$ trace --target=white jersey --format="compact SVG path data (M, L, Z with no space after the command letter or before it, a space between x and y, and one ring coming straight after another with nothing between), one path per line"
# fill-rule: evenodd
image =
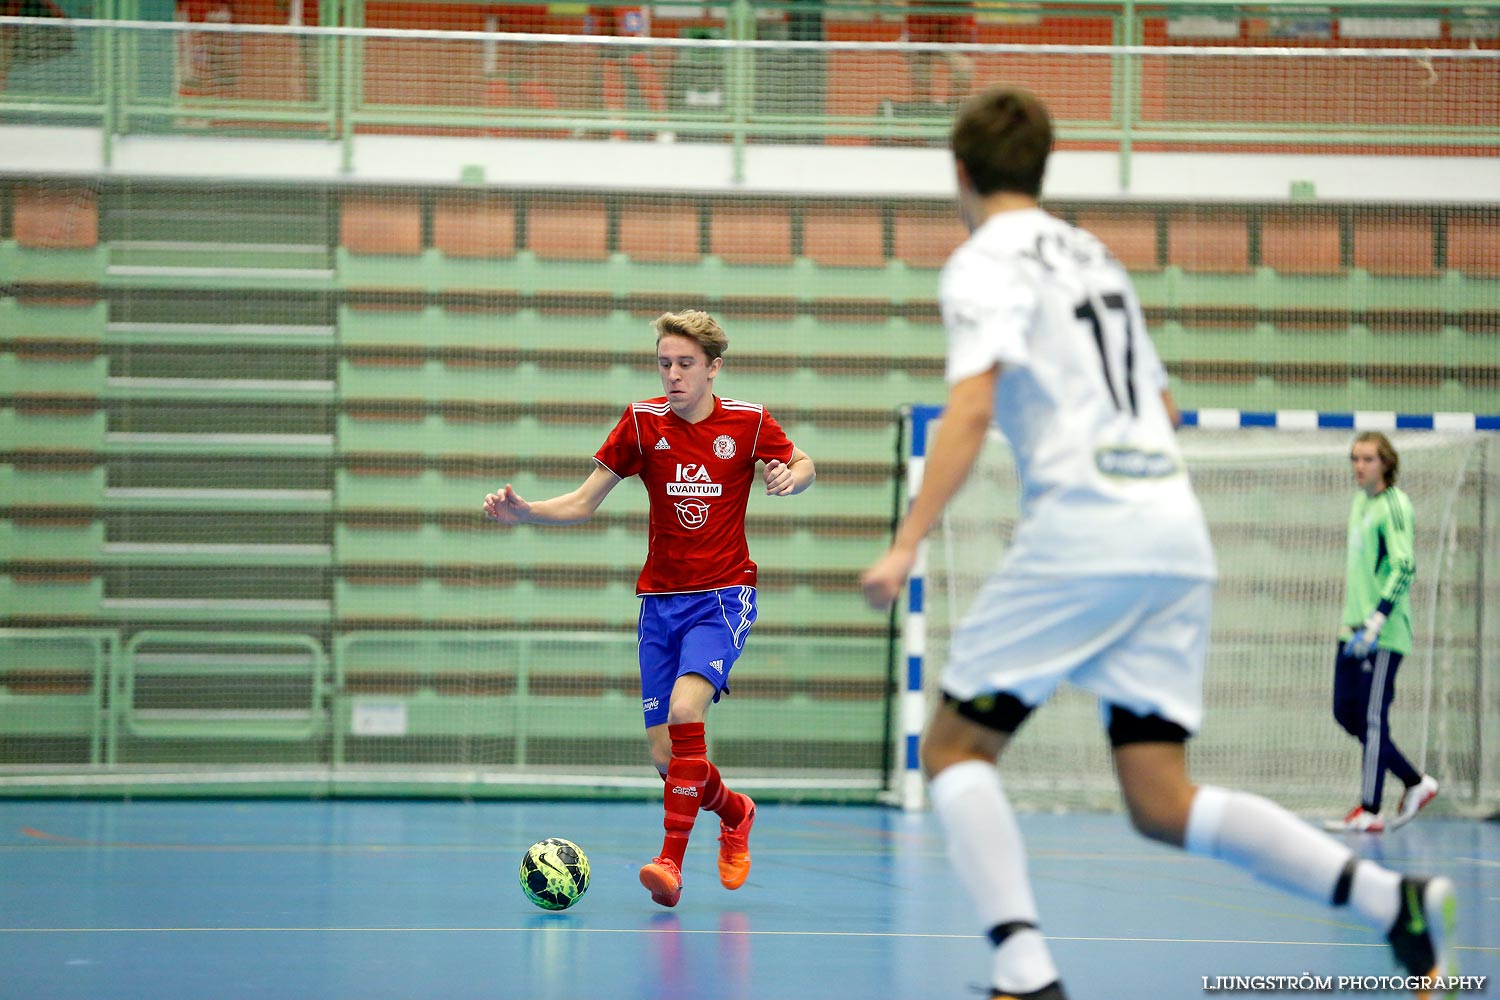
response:
M993 421L1011 444L1021 488L1021 518L1002 566L1009 572L1065 576L1166 575L1213 579L1214 563L1206 522L1188 479L1161 392L1166 386L1165 370L1145 330L1144 317L1125 270L1095 237L1034 208L992 215L948 260L941 277L941 309L948 334L947 381L952 384L1000 365Z

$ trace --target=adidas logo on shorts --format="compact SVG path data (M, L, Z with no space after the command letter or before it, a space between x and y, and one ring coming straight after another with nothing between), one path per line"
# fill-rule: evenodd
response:
M663 435L658 441L654 447L654 450L670 450L670 446Z

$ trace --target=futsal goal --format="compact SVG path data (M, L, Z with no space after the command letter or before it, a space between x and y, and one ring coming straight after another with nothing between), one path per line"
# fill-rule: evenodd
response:
M1298 810L1341 814L1359 799L1358 747L1331 715L1332 669L1343 600L1345 536L1352 482L1346 455L1357 429L1385 429L1401 456L1399 487L1410 495L1415 510L1417 575L1411 591L1414 644L1401 669L1391 719L1393 735L1419 768L1442 782L1444 807L1465 813L1491 812L1500 801L1500 582L1494 567L1500 544L1494 520L1500 479L1500 419L1446 414L1431 415L1193 412L1180 436L1190 476L1208 519L1219 571L1205 688L1206 721L1189 750L1193 779L1264 794ZM1003 553L1019 508L1010 450L993 430L970 477L926 545L925 569L910 586L904 631L908 668L906 753L915 754L915 728L930 709L956 621ZM1008 789L1025 808L1118 808L1106 741L1094 697L1066 686L1020 730L1001 763ZM915 489L940 410L912 408L908 483ZM920 781L908 756L905 802L920 804Z

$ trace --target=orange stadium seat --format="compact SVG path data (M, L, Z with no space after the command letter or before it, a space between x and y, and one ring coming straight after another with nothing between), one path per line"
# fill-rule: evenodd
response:
M1157 212L1151 210L1128 208L1086 210L1078 212L1076 224L1099 238L1129 271L1153 271L1161 268L1158 246Z
M885 260L881 208L877 205L851 203L847 204L820 204L807 206L803 211L803 255L821 266L876 267L883 265Z
M1342 241L1339 215L1330 210L1289 210L1269 212L1263 218L1261 236L1261 263L1283 274L1332 274L1343 270Z
M41 249L88 249L98 245L99 212L97 192L91 188L75 186L61 187L23 185L16 188L13 207L13 228L16 241L20 246Z
M732 264L769 264L782 265L792 262L792 250L790 209L787 204L754 204L746 202L717 202L711 207L710 230L710 249L713 254Z
M951 252L966 239L968 234L955 208L945 206L940 208L897 207L894 211L894 256L911 267L932 268L942 266Z
M697 201L675 199L670 201L627 201L620 206L618 238L620 250L636 261L660 263L690 263L700 258L700 213Z
M422 250L422 231L420 203L417 195L388 193L378 195L346 194L341 202L340 244L352 253L391 255L419 255Z
M1168 235L1168 263L1187 271L1198 272L1237 273L1249 271L1249 228L1247 215L1244 211L1214 209L1207 212L1173 212L1169 218Z
M516 211L513 199L508 196L483 194L452 194L437 198L433 212L433 245L445 255L455 257L510 257L516 251L515 221Z
M1354 221L1353 236L1354 265L1376 275L1392 277L1430 277L1435 270L1432 216L1427 212L1382 209L1357 214Z
M1500 221L1493 216L1485 217L1478 214L1456 214L1447 221L1447 267L1468 275L1482 277L1500 277Z
M556 200L536 198L529 203L527 219L527 245L539 258L557 260L602 260L608 257L608 215L606 201L601 198L569 198Z

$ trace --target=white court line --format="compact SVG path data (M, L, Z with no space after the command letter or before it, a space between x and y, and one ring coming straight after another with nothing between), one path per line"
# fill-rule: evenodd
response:
M186 933L208 934L315 933L425 934L440 933L536 933L536 927L337 927L289 926L272 927L10 928L0 928L0 934L153 934ZM679 928L613 928L545 927L548 933L647 935L671 934L709 936L890 939L974 941L978 936L970 933L849 932L832 931L683 929ZM1294 946L1365 949L1387 949L1389 944L1378 942L1094 936L1065 936L1048 934L1048 940L1090 943L1241 945L1285 947ZM1456 950L1483 953L1500 953L1500 947L1458 945Z
M0 933L131 933L148 934L171 933L503 933L535 933L535 927L339 927L289 926L285 927L265 927L17 928L0 928ZM606 928L556 927L546 929L549 933L556 932L591 934L636 934L731 935L751 937L820 937L843 938L976 940L977 934L961 933L865 932L798 930L732 930L665 928ZM1168 943L1266 945L1321 945L1358 948L1388 948L1386 943L1284 941L1264 940L1065 936L1049 935L1048 940L1107 943Z

